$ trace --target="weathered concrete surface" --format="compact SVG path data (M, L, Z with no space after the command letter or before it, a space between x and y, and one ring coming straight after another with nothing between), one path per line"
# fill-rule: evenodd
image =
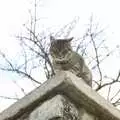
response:
M94 115L87 112L84 108L80 108L79 111L80 116L79 114L80 118L80 120L99 120L97 119L99 118Z
M18 118L19 118L25 114L26 114L26 110L28 115L30 114L30 112L47 100L58 94L61 94L68 97L72 102L74 104L78 106L76 107L83 107L89 112L99 117L99 120L120 120L120 111L115 108L102 97L88 86L83 80L77 77L73 74L69 72L62 71L58 73L57 74L57 75L51 79L45 82L45 83L35 90L20 100L6 110L1 113L0 116L0 120L19 120ZM23 118L25 119L19 119L22 120L24 120L28 118Z
M30 115L29 120L60 120L58 119L63 120L96 120L96 117L93 115L89 113L83 108L79 108L79 109L73 104L72 104L68 98L62 95L56 95L56 96L52 98L49 100L48 100L41 105L39 106L34 110L33 111Z
M49 100L48 100L41 105L33 111L30 115L29 120L51 120L57 118L64 120L75 120L73 119L79 120L80 117L79 116L78 111L74 104L71 103L71 101L70 103L68 99L64 98L64 96L58 95L56 95L56 96Z
M37 107L37 105L43 102L48 98L52 96L54 96L54 95L56 91L54 89L60 85L62 84L62 80L64 80L64 75L60 74L53 77L53 78L47 81L39 87L21 99L14 104L9 107L9 108L5 110L1 113L0 114L0 120L8 120L6 119L14 120L18 118L27 111L31 111L32 110L36 107Z

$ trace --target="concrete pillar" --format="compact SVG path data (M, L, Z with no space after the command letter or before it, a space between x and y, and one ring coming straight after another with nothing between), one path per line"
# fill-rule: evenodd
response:
M77 108L73 103L72 104L68 98L62 95L56 95L56 96L48 100L44 103L36 108L30 115L29 120L96 120L96 117L93 115L87 112L84 108L79 108L81 107Z
M120 120L120 111L116 109L116 108L97 93L90 87L80 78L79 78L70 72L60 71L60 72L56 74L53 78L47 81L39 87L18 101L0 114L0 120Z

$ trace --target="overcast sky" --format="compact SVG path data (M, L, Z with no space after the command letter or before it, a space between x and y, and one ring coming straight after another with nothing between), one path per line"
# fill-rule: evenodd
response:
M89 17L90 17L92 13L93 15L98 22L102 25L107 28L106 33L106 37L111 48L116 46L116 44L120 44L120 32L119 34L120 28L120 5L119 0L41 0L41 4L39 5L40 7L38 15L44 19L42 19L43 25L43 27L49 27L58 25L62 24L66 24L72 20L75 16L79 16L80 20L81 26L87 24L88 22ZM19 50L19 46L14 37L14 35L21 32L22 28L22 24L26 23L29 18L28 9L32 8L32 2L30 2L35 0L1 0L0 3L0 49L5 52L10 56L14 56ZM9 94L11 96L15 94L15 89L18 93L20 92L17 86L15 86L9 77L9 76L13 78L11 79L15 79L16 78L8 74L6 77L6 73L0 73L0 95L4 95L6 96ZM0 99L0 106L2 106L1 111L3 108L3 106L6 107L8 102L7 100ZM30 89L32 86L31 83L28 88L26 87L26 91L30 91ZM21 82L22 86L24 82L24 86L25 85L29 83L22 81ZM118 61L118 66L119 68L120 64ZM112 60L111 58L111 62L113 62Z
M105 26L109 27L109 31L108 36L112 38L114 43L119 42L120 44L120 41L118 40L120 37L119 30L120 22L120 15L119 13L120 9L119 4L119 0L83 0L85 1L77 0L41 0L39 15L39 16L44 18L42 22L46 24L43 25L46 27L59 24L64 23L64 24L69 22L76 16L80 16L80 20L81 24L87 24L88 19L92 13L100 23L101 24L104 26ZM31 2L32 4L31 0L3 0L5 1L0 1L0 38L1 36L0 43L0 48L7 48L14 42L11 42L10 37L19 32L21 29L22 24L26 23L29 17L28 13L28 9L29 9L32 7ZM14 51L14 47L13 49L10 49L10 51ZM15 40L14 43L15 45Z

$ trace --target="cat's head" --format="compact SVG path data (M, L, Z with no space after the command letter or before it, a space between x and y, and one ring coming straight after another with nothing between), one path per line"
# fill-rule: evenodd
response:
M72 51L71 42L73 38L72 36L72 38L64 39L56 39L52 36L50 36L50 53L52 57L62 58L63 57L70 51Z

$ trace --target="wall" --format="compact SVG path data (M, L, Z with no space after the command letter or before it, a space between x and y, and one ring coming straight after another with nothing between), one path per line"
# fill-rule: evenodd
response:
M120 120L120 111L115 108L102 97L91 88L81 79L77 77L73 74L69 72L62 71L58 73L53 77L53 78L47 81L38 88L33 91L17 102L1 113L0 114L0 120Z

